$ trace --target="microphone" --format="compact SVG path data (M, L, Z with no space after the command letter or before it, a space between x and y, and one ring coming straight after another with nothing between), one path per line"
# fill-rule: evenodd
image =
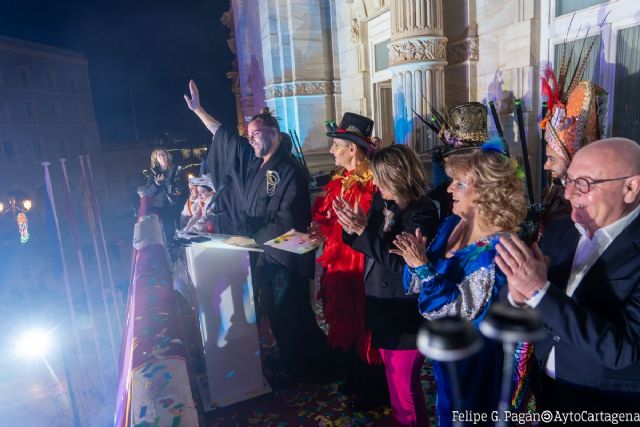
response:
M208 204L205 209L208 210L210 206L211 208L214 204L220 196L221 193L225 190L228 185L230 185L232 179L230 175L226 175L222 180L222 181L219 187L216 192L213 196Z

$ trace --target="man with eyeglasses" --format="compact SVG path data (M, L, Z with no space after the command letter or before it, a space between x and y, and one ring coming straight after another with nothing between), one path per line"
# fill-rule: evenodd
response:
M640 147L636 142L619 137L596 142L580 150L575 156L562 180L565 186L565 196L572 206L571 216L558 219L543 234L540 249L535 243L531 249L515 236L501 238L496 263L507 277L509 296L511 303L534 307L544 320L548 336L535 347L539 378L536 398L540 409L567 411L637 411L640 406Z

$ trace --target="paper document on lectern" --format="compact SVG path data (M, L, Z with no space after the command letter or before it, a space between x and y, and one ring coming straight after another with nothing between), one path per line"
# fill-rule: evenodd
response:
M264 243L266 245L282 250L298 254L304 254L317 248L319 245L315 243L309 243L304 239L310 235L308 234L299 232L293 229L282 235Z

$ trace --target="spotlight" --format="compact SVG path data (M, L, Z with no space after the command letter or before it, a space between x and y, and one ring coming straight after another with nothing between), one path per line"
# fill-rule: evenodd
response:
M31 359L31 360L44 357L48 352L52 345L52 337L50 332L42 329L31 329L26 331L21 335L16 343L15 352L16 356L26 359Z

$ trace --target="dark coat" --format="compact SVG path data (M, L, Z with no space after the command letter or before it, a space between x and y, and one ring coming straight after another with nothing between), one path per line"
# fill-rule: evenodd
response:
M537 307L546 325L548 333L546 339L536 345L536 354L540 370L543 369L552 346L555 346L555 370L557 379L569 383L601 390L640 393L640 217L635 219L610 245L581 281L572 297L567 296L565 292L575 252L580 236L570 217L563 217L554 223L544 232L541 243L543 253L551 258L551 263L548 276L551 286Z
M215 134L208 156L209 169L214 185L219 190L224 185L217 202L216 216L219 220L216 225L222 234L233 234L251 236L264 249L267 262L275 262L306 277L313 278L314 268L314 253L300 255L266 246L262 244L293 229L305 231L311 221L311 210L308 175L283 143L263 166L261 158L256 157L253 149L247 139L221 125ZM272 194L267 194L267 173L278 177L278 183L273 188Z
M343 233L343 240L357 250L365 254L365 290L366 294L365 313L367 325L372 334L373 347L389 349L415 349L418 328L422 320L417 303L417 295L405 295L403 285L404 260L399 256L388 252L394 247L392 243L395 237L403 231L414 233L418 226L430 240L435 234L439 223L437 209L432 200L425 196L416 201L403 212L395 215L395 223L388 232L383 232L385 200L376 192L368 216L368 224L361 235ZM386 202L390 209L397 212L398 208L393 202Z

